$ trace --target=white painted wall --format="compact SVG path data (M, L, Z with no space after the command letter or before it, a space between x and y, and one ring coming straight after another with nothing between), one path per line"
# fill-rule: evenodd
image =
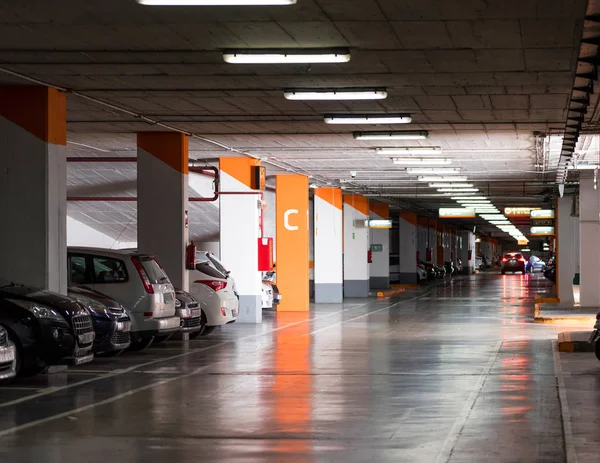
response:
M367 252L369 248L369 228L363 228L355 227L355 221L363 221L369 218L347 203L343 203L344 236L344 280L369 280L369 265L367 261Z
M314 233L318 235L313 238L314 244L314 276L315 284L340 284L343 282L342 259L342 244L343 240L342 221L342 210L338 209L328 202L316 196L314 198L314 214L319 219L314 221Z
M572 196L567 196L558 199L557 217L558 233L558 254L557 258L558 262L558 294L561 304L570 305L574 303L572 287L573 276L579 271L579 222L577 217L571 217Z
M383 245L383 251L379 252L372 252L372 263L370 264L369 271L370 277L384 277L388 278L390 273L389 269L390 253L390 229L370 229L369 238L370 244L379 244ZM381 219L381 217L371 211L370 216L373 219Z
M580 302L582 307L600 307L600 249L598 245L600 242L600 190L594 190L594 184L593 177L586 172L582 172L580 179L580 215L579 219L580 229Z

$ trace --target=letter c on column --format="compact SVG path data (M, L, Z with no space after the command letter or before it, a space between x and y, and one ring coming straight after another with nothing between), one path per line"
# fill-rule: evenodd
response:
M288 230L294 231L298 230L299 227L290 225L289 220L290 215L299 213L298 210L294 209L290 209L284 212L284 227Z

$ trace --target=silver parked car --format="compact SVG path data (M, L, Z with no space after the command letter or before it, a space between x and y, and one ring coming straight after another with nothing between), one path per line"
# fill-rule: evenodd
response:
M7 331L0 325L0 381L10 379L16 376L16 351L14 346L10 340Z
M68 247L68 264L69 284L82 285L105 294L119 302L125 307L131 319L131 348L137 350L148 347L156 336L170 335L180 330L180 318L176 316L175 303L175 290L169 279L154 257L133 251L115 250L79 247Z

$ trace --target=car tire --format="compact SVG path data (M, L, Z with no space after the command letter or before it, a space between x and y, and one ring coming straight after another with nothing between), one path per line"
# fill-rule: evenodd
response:
M169 334L171 335L163 335L155 336L153 342L153 344L156 344L164 342L169 340L173 335L174 334Z
M47 366L38 360L35 364L23 364L23 355L22 348L17 338L11 332L7 330L9 339L15 347L16 359L16 364L15 368L16 372L16 376L26 377L30 377L39 374L45 370Z
M596 341L594 348L595 355L598 360L600 360L600 342Z
M206 336L212 333L216 328L216 326L205 326L204 330L201 333L202 336Z
M150 338L132 339L131 344L128 349L132 351L141 351L149 347L152 343L154 339L154 337L148 337Z

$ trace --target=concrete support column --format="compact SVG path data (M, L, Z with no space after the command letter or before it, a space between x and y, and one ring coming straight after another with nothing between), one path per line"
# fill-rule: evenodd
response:
M417 221L417 215L413 212L401 212L399 216L399 237L400 241L399 252L399 282L402 284L418 284L416 265L417 239L416 233Z
M579 222L577 218L571 216L573 196L558 198L556 216L556 237L558 250L557 257L557 281L558 297L561 303L567 306L574 304L572 285L573 278L575 273L579 272Z
M592 173L582 172L580 179L580 216L579 220L580 228L580 301L582 307L600 307L600 249L598 245L600 241L600 190L595 190Z
M361 195L343 195L344 239L344 265L343 269L344 281L344 297L368 297L370 287L369 278L369 266L367 258L367 254L369 247L369 229L364 226L364 221L369 218L369 200Z
M428 238L429 236L428 243L428 248L432 254L430 260L426 254L424 260L433 264L437 264L438 245L438 237L437 226L438 228L437 220L430 220L429 223Z
M277 285L283 296L282 302L277 306L277 311L289 311L308 312L310 307L309 294L309 188L308 177L301 175L284 174L276 176L276 232L277 264L276 269Z
M239 194L220 194L220 255L223 262L231 271L232 276L235 280L240 304L240 309L237 323L262 323L262 276L258 269L258 239L262 237L261 220L262 209L260 203L261 196L260 192L252 189L252 167L260 166L260 161L252 158L220 158L220 191Z
M185 268L185 251L189 241L188 214L188 136L183 134L172 132L142 132L137 135L137 188L138 248L140 252L154 255L169 277L174 286L179 289L189 291L189 273Z
M316 303L343 303L343 235L342 190L338 188L316 188L314 193L314 298Z
M475 235L470 231L460 231L458 236L459 240L459 244L458 257L462 260L463 268L463 274L468 275L473 274L475 269L475 258L476 254L475 249Z
M0 216L2 220L0 231L0 282L13 282L66 294L67 283L66 228L66 98L64 93L45 87L0 87Z
M390 270L389 266L390 256L390 231L387 227L382 229L370 229L370 245L381 245L381 251L372 251L372 262L370 265L370 288L375 289L388 289L390 286ZM390 220L390 209L388 204L376 202L370 202L370 219Z

